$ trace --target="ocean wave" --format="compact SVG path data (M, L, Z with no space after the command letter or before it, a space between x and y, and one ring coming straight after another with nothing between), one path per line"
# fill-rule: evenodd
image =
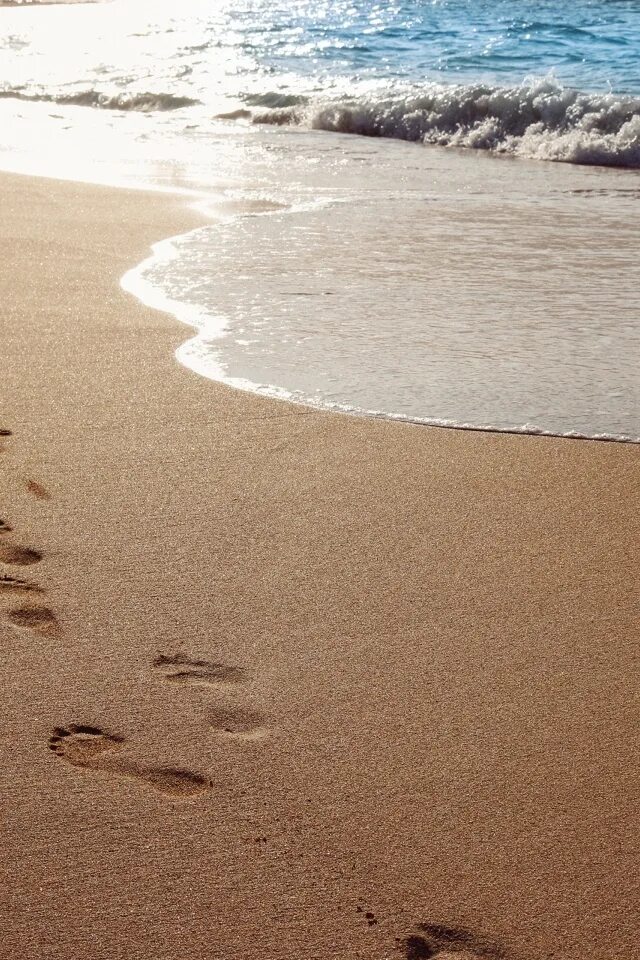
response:
M433 84L418 92L414 91L398 96L370 95L355 99L322 99L290 106L268 107L254 113L252 122L268 124L299 124L316 129L375 137L384 137L444 146L477 149L538 159L579 164L640 168L640 99L608 93L586 93L560 85L552 76L543 79L526 81L516 87L494 87L486 85L451 85Z
M109 94L93 90L88 90L71 93L54 94L46 93L28 93L18 89L0 90L0 98L10 98L28 101L57 103L63 105L86 106L108 110L150 112L175 110L199 104L198 100L166 93L127 93Z

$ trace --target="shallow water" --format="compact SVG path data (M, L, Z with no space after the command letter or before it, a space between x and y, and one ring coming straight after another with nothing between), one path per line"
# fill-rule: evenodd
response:
M0 11L0 165L6 169L191 193L216 211L212 225L158 248L153 258L126 278L127 288L195 325L200 333L180 350L179 358L199 372L239 386L323 406L457 425L637 438L640 434L638 297L635 288L640 152L640 11L634 2L596 0L570 5L449 0L431 3L244 3L118 1L114 4Z
M542 165L496 161L439 151L414 154L415 167L405 169L403 184L392 183L398 160L383 145L366 143L358 153L340 155L342 195L331 186L333 159L328 154L316 182L316 201L279 211L252 212L196 231L163 246L152 261L128 278L127 285L145 300L164 295L178 314L202 332L179 351L180 359L198 371L241 387L312 404L419 420L514 430L638 438L640 418L640 380L637 375L640 297L635 283L639 244L632 208L640 194L629 195L628 177L598 170L583 171L578 180L565 168L555 168L551 177Z

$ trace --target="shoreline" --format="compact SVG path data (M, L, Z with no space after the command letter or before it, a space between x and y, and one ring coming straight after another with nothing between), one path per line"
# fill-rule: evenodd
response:
M118 288L119 278L157 239L201 222L182 198L2 173L5 199L4 343L0 454L3 575L38 589L3 586L0 597L8 710L3 735L3 788L9 794L5 944L15 959L113 960L122 955L206 960L368 960L438 954L540 960L633 960L640 956L632 903L632 658L637 629L638 460L633 445L450 430L325 413L238 391L191 374L171 356L185 335L172 316L145 307Z
M170 316L178 323L195 332L183 342L174 353L176 359L185 369L199 377L251 395L260 399L275 400L321 414L353 417L439 429L520 436L639 445L640 438L631 435L600 433L590 434L574 430L566 433L556 432L532 425L511 428L480 424L465 423L361 409L344 404L325 404L296 396L279 387L265 387L244 378L239 380L225 376L222 366L211 362L193 361L188 349L191 343L198 340L206 328L197 321L201 315L198 308L192 304L166 298L159 290L141 277L145 267L161 258L160 250L189 235L193 230L189 230L184 234L178 234L153 243L151 255L125 273L120 281L120 287L144 306ZM216 197L212 194L187 205L205 219L203 223L193 229L197 231L202 227L216 222L215 210L225 206L226 202L223 196ZM237 202L236 218L245 217L244 204L252 214L256 211L254 201ZM133 189L154 189L142 185ZM216 377L211 370L220 371Z
M349 196L326 198L314 212L292 203L262 211L258 221L245 217L242 202L222 221L155 244L153 255L126 273L125 287L148 305L169 311L194 331L177 353L180 361L200 375L252 392L326 411L387 418L394 421L511 433L638 442L634 381L627 359L633 355L633 319L627 310L626 277L635 252L628 204L619 207L616 231L598 225L605 211L600 201L565 199L566 171L553 183L558 197L536 213L527 254L536 281L528 282L523 268L508 263L504 244L487 266L482 235L509 230L514 245L548 186L535 182L535 202L523 200L528 172L545 177L533 164L514 164L506 195L517 197L509 217L485 221L476 208L447 200L444 172L450 159L450 177L476 181L478 168L495 177L500 166L492 158L451 157L435 152L440 178L431 184L434 196L445 193L417 241L422 215L398 233L388 212L394 202L364 205L355 219ZM417 310L403 310L402 298L372 281L368 292L357 288L361 272L388 270L380 250L411 242L415 242L415 280L405 295L413 305L424 291L425 328ZM491 364L471 326L489 322L492 297L506 306L491 333L504 352L503 364ZM327 316L320 294L333 292L331 316L341 323L344 356L351 359L361 351L363 374L353 360L342 363L330 339L322 336ZM613 269L621 270L618 294L607 301L622 331L607 348L606 312L597 309ZM438 237L462 218L466 240L452 266L439 254ZM313 238L338 235L352 223L353 246L361 231L363 255L336 257L334 244ZM384 341L393 366L406 370L402 389L394 383L393 371L367 345L367 322ZM544 268L545 244L574 243L582 259L553 257ZM302 315L280 287L284 276L310 296ZM471 309L465 298L464 269L474 276L481 308ZM488 186L484 212L500 208L497 180ZM370 294L376 303L360 321L358 303ZM532 372L528 385L508 371L528 365ZM221 274L215 291L206 285L207 271ZM433 278L420 265L420 249L432 265ZM419 339L440 344L432 358ZM529 289L532 308L520 303L523 288ZM388 210L384 226L374 220L381 209ZM283 349L271 350L272 340L282 337ZM579 184L600 182L601 171ZM456 367L465 369L465 377L456 384ZM420 362L410 363L414 341ZM511 311L520 320L509 330ZM573 336L573 362L566 345ZM287 236L299 238L289 251ZM243 262L236 250L247 249ZM456 333L469 326L468 337ZM359 320L349 323L349 310Z

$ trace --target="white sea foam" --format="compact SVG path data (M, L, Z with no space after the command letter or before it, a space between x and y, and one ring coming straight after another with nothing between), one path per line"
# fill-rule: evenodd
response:
M507 88L482 85L453 85L431 84L419 93L413 90L394 96L372 95L351 100L319 99L300 101L293 105L268 105L268 97L262 97L252 119L256 124L301 124L314 129L423 142L428 144L486 150L537 159L582 164L640 168L640 99L611 94L584 93L561 85L552 76Z
M157 93L147 92L110 94L91 89L68 93L26 93L17 89L11 88L0 91L0 98L9 98L34 102L49 102L67 106L84 106L110 110L123 111L154 112L175 110L196 105L199 101L193 98L166 93Z

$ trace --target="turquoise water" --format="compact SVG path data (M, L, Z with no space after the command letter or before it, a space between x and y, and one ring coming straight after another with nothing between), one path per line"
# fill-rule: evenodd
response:
M234 7L243 12L238 32L243 47L263 67L280 74L298 74L318 81L321 77L382 78L422 83L425 79L474 83L480 80L496 84L517 84L529 76L543 76L553 71L560 82L588 91L640 92L640 8L636 0L588 0L566 3L514 0L436 0L429 2L374 3L341 1L328 3L270 3L268 19L256 4Z

